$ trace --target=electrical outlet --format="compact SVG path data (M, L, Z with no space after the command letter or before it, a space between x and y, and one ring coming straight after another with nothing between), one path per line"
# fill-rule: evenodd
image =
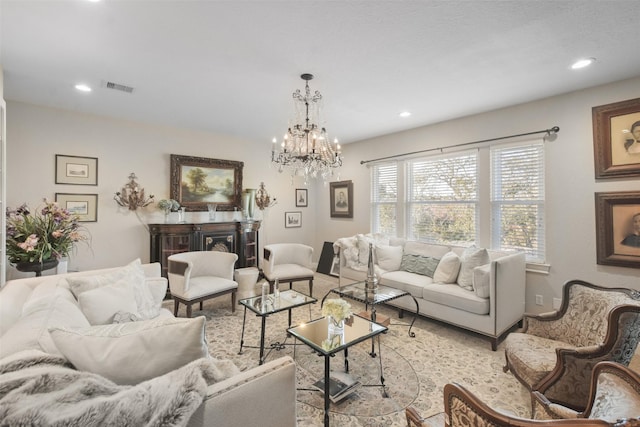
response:
M559 309L561 304L561 299L559 298L553 298L553 309Z
M541 295L536 295L536 305L538 305L542 306L544 304L543 301L543 296Z

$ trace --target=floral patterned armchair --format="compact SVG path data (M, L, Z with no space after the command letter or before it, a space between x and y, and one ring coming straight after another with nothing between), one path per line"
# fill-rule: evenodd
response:
M627 366L632 358L640 340L640 293L629 289L600 287L580 280L571 280L564 285L562 304L558 311L539 315L525 315L523 332L509 334L505 340L506 371L510 370L516 378L532 391L539 391L551 401L581 411L586 408L593 368L599 361L612 361Z
M464 387L457 384L447 384L444 389L444 399L445 413L441 416L435 416L425 420L420 418L414 407L408 407L406 413L408 426L431 427L438 425L449 427L472 426L476 427L495 426L533 427L542 426L575 426L594 427L599 426L622 427L640 427L640 375L621 365L610 362L600 362L594 369L590 383L591 387L587 409L583 412L577 412L565 407L552 403L539 392L532 392L533 412L534 419L520 418L503 413L490 408Z

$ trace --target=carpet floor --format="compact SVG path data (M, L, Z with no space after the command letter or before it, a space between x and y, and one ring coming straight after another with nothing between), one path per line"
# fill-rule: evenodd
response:
M399 320L396 308L380 306L378 312L391 317L392 324L387 333L381 336L385 382L388 386L389 400L372 403L372 399L383 399L380 392L372 388L362 389L331 409L331 425L353 427L406 426L404 407L412 404L424 418L444 411L442 391L445 384L455 382L465 386L491 407L512 414L525 417L530 415L530 395L511 373L503 373L504 357L503 344L493 353L488 340L463 330L424 318L418 317L414 325L415 338L408 337L406 324L412 320L410 314ZM260 329L260 318L247 311L243 353L239 354L244 311L239 305L233 313L229 296L224 297L206 301L202 310L194 308L193 317L203 315L207 318L206 331L210 353L216 358L231 359L242 371L258 365ZM321 394L305 390L298 390L297 414L299 426L322 426ZM282 342L286 339L287 311L267 317L266 343ZM295 350L298 367L298 388L308 388L311 355L321 362L321 358L313 355L305 345L298 345ZM316 273L314 284L314 296L320 301L327 292L338 284L336 277ZM293 310L293 324L320 317L320 302ZM287 345L282 349L271 351L267 361L285 355L294 356L293 346ZM308 289L305 283L300 282L293 287L305 294ZM361 309L356 302L350 301L356 313ZM172 310L173 301L165 301L165 307ZM370 348L370 342L358 344L365 349ZM354 360L350 360L350 367L358 364L356 355ZM332 361L332 367L340 367L340 361ZM182 305L178 316L186 316ZM369 372L377 368L374 363ZM294 342L289 338L286 343Z

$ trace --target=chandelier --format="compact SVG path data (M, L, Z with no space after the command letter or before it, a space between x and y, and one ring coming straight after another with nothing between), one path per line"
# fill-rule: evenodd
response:
M292 176L303 175L307 185L309 177L315 178L319 175L325 180L329 179L342 164L342 158L337 138L331 143L325 127L320 125L320 111L322 96L318 90L311 94L308 81L313 79L313 74L302 74L301 78L306 82L304 95L298 88L293 94L294 103L296 112L293 125L290 125L278 149L276 137L273 140L271 158L272 163L277 164L279 172L283 172L284 168L289 168Z

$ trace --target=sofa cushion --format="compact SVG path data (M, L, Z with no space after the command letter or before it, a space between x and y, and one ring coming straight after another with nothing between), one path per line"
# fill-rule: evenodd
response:
M441 258L435 271L433 277L435 283L456 283L460 268L460 259L458 255L454 252L450 251Z
M473 273L473 288L476 295L482 298L489 298L490 292L490 270L491 264L487 264L474 268Z
M144 319L149 319L157 316L160 307L156 304L149 288L145 282L145 275L139 258L125 266L112 272L98 275L90 275L66 278L74 295L78 298L80 294L86 291L113 284L121 280L125 280L133 289L137 306L137 313Z
M137 307L134 291L123 278L114 284L101 287L80 293L78 298L78 302L82 311L85 315L91 325L101 325L113 323L115 314L119 312L130 313L136 317Z
M427 276L399 270L385 273L381 277L381 284L405 291L409 292L412 295L417 298L422 298L422 291L425 286L432 283L433 279Z
M25 350L35 349L55 354L61 354L52 341L48 331L49 327L56 326L74 328L89 327L89 323L77 305L63 296L59 295L48 299L44 298L39 298L25 306L21 317L2 337L2 343L0 347L0 358Z
M88 327L80 329L54 328L49 330L55 344L65 357L79 370L92 372L103 376L119 384L135 384L167 373L200 358L209 357L204 329L205 325L205 316L190 319L173 318Z
M439 259L431 257L404 253L401 260L400 270L432 277L436 269L439 262Z
M483 248L469 247L462 252L460 270L457 281L458 285L469 291L473 291L473 268L489 263L489 256L486 249Z
M394 271L399 270L402 260L403 252L403 248L400 246L376 245L375 249L377 264L385 271Z
M407 241L404 245L404 253L418 255L440 259L451 249L447 246L441 245L415 241Z
M444 284L434 283L424 287L421 297L425 300L455 308L463 311L481 315L485 315L489 313L490 307L488 299L478 297L473 291L469 291L462 288L456 284Z

